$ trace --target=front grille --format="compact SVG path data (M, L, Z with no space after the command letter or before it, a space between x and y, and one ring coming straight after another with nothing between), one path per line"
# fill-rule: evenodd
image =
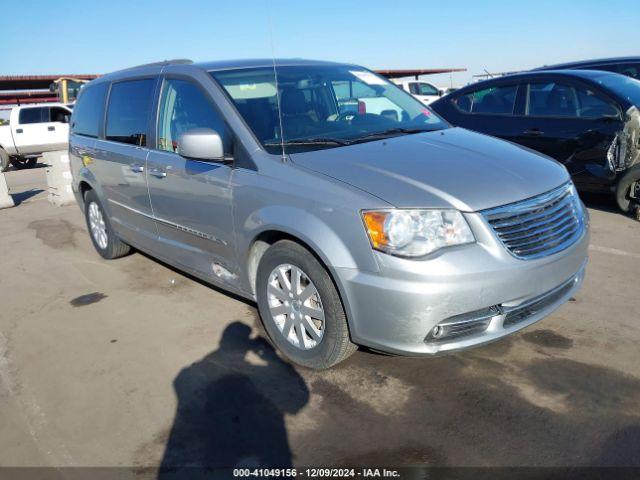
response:
M483 211L482 213L506 248L516 257L522 259L533 259L551 255L567 248L577 241L582 235L584 231L584 213L579 199L572 183L568 182L560 187L546 193L527 200Z
M540 312L564 297L574 286L578 280L578 276L575 276L567 282L560 286L544 294L521 305L514 307L503 307L505 314L503 322L503 327L508 327L521 322Z

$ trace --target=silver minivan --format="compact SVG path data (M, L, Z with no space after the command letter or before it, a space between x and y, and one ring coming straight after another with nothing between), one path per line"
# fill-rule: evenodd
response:
M284 355L298 364L317 369L328 368L349 356L359 345L394 354L431 356L488 343L532 324L561 306L581 285L587 260L588 216L563 165L517 145L451 126L410 95L370 70L354 65L315 61L267 59L194 64L189 61L169 61L115 72L88 83L82 90L71 120L70 147L74 189L96 250L107 260L123 256L134 247L218 287L256 301L266 333Z

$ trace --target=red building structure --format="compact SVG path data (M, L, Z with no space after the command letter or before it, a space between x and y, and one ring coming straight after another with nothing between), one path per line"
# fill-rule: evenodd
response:
M51 85L61 78L66 78L82 80L91 80L100 76L93 74L82 74L78 75L36 75L0 76L0 106L5 105L20 105L30 103L55 102L60 101L57 92L51 89Z

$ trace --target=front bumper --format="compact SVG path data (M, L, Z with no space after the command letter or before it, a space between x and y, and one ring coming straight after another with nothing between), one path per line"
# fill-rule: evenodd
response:
M426 260L403 259L375 252L381 271L373 273L350 269L336 269L335 273L347 311L352 339L355 343L390 353L405 355L430 355L461 350L488 343L526 327L544 318L562 305L579 289L585 274L589 234L587 225L581 238L568 248L550 256L532 260L522 260L514 257L505 249L479 214L465 214L476 236L477 243L445 250ZM483 331L436 341L428 337L433 328L454 318L466 318L477 312L487 312L490 308L492 313Z

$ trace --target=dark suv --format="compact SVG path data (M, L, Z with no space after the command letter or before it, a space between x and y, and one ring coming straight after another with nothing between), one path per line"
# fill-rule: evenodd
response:
M432 103L431 107L452 124L504 139L525 146L549 156L565 165L569 171L578 189L585 191L611 191L615 193L619 207L624 211L637 211L640 204L640 111L640 81L610 72L586 70L560 70L556 71L534 71L505 76L469 85Z
M541 67L534 69L535 71L546 70L564 70L568 69L575 70L599 70L622 74L636 79L640 79L640 57L619 57L615 58L609 58L590 60L572 62Z

